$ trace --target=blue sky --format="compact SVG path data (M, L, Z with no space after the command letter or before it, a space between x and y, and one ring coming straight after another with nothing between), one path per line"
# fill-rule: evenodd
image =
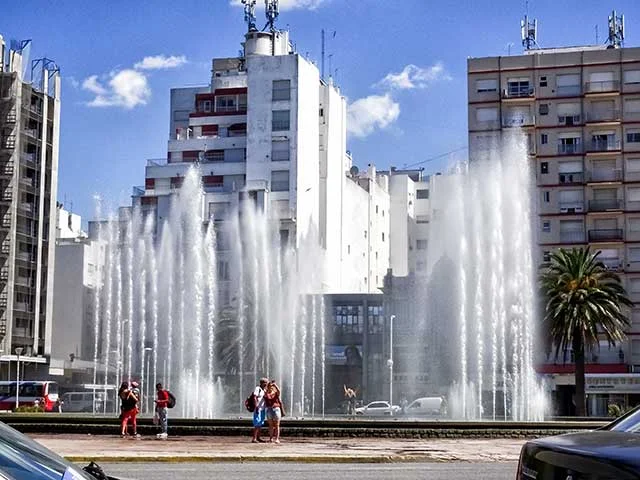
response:
M110 205L128 204L132 185L143 184L145 160L166 157L170 87L208 83L211 58L236 55L245 29L241 8L232 5L236 0L200 0L133 2L126 0L95 1L77 0L25 0L4 4L0 21L0 33L7 39L32 39L31 58L50 57L61 66L63 77L60 156L59 199L86 218L93 214L94 194L101 194ZM380 168L413 164L466 146L466 57L508 54L521 52L519 21L525 10L525 0L281 0L280 27L288 27L299 52L320 63L320 29L327 29L327 50L343 94L349 99L352 122L348 145L358 166L373 162ZM595 24L599 27L600 43L605 39L607 14L614 8L627 18L626 46L640 46L640 2L634 0L597 1L593 0L529 0L529 14L539 19L539 43L544 46L595 44ZM451 155L423 164L428 173L445 169ZM259 25L264 17L258 11ZM464 150L452 156L465 156Z

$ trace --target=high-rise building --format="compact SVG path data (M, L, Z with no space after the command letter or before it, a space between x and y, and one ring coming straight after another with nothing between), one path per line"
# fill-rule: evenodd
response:
M46 363L45 356L50 354L52 331L54 250L60 107L60 83L59 70L54 62L46 58L32 60L28 59L29 41L13 43L8 47L0 36L0 352L4 359L11 360L18 354L33 364Z
M587 245L601 253L600 258L608 268L620 274L635 305L631 315L632 323L626 343L611 348L603 338L600 347L586 360L588 407L592 414L605 414L608 402L624 402L638 391L640 367L640 48L620 48L597 46L527 50L523 55L468 59L468 111L470 157L477 160L503 136L517 129L528 137L528 152L534 174L537 214L533 228L537 239L537 255L540 262L548 261L550 252L556 249ZM570 405L573 386L571 352L567 352L566 361L540 357L539 371L549 376L558 405Z

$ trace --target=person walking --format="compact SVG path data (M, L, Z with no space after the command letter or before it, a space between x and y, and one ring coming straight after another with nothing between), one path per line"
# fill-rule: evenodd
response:
M161 433L157 434L157 438L164 439L168 438L168 414L169 392L163 389L162 383L157 383L156 388L155 413L161 428Z
M267 385L264 397L267 420L269 425L270 441L279 444L280 442L280 423L281 419L284 415L284 407L280 397L280 390L274 379Z
M133 427L133 436L138 438L137 429L137 422L138 404L139 398L136 394L136 389L134 388L135 382L133 382L130 387L129 382L123 382L120 387L118 394L121 402L121 413L120 417L121 423L121 437L126 437L128 429L128 424L130 419Z
M255 404L253 415L253 432L252 443L263 442L265 441L260 438L261 429L264 425L265 419L265 402L264 398L265 394L265 389L268 384L268 378L261 378L253 393Z

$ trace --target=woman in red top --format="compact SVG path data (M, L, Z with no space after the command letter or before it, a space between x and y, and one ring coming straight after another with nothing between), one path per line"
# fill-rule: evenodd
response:
M275 381L276 380L271 380L267 386L264 397L266 409L266 414L269 425L270 441L279 444L280 442L280 420L285 414L283 404L280 397L280 390Z

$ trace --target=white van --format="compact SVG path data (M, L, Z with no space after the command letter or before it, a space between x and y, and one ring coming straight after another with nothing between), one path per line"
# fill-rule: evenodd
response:
M94 392L90 391L88 392L82 391L80 392L71 392L65 393L62 397L63 404L62 409L66 412L87 412L102 411L104 407L104 392L96 392L94 397Z
M434 397L425 397L419 398L410 403L405 409L405 414L408 416L442 416L446 415L446 404L444 398L439 396Z

